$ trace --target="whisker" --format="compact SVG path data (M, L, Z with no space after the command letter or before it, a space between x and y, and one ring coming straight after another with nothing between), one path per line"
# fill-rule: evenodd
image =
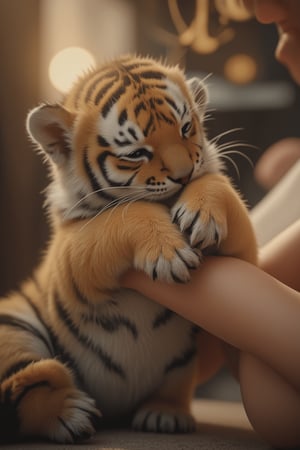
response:
M221 154L221 157L224 159L229 161L233 166L236 172L239 179L240 179L240 173L237 165L233 159L231 158L226 154Z
M215 120L215 117L209 113L210 114L207 114L205 113L203 120L205 123L209 121Z
M107 218L105 224L110 220L111 216L117 207L118 207L123 204L128 202L131 203L142 199L146 197L145 196L146 192L144 191L142 196L142 193L133 193L132 196L128 196L127 198L124 197L119 203L114 206L110 212L110 213ZM124 211L123 209L122 216L122 220L124 224ZM127 209L127 206L126 207Z
M225 131L221 133L220 133L214 137L210 140L212 143L216 143L223 137L231 133L238 132L236 131L241 131L244 129L242 128L239 127L235 128Z
M131 197L127 195L126 196L120 197L111 201L103 207L93 216L91 218L80 230L80 231L86 227L89 223L101 214L105 212L105 211L113 206L118 205L122 200L124 198L126 202L126 200Z
M133 195L136 195L136 193L130 193L119 197L106 204L100 211L100 213L102 213L106 211L106 210L123 203L131 199Z
M225 151L220 153L221 158L222 157L225 156L228 158L230 157L228 155L232 154L236 154L242 157L247 160L253 170L254 166L254 164L250 157L242 152L236 150L232 150L230 151Z
M211 72L207 73L202 79L201 77L201 81L204 85L206 83L208 79L209 79L214 75L212 74L214 73Z
M151 196L152 194L150 192L146 192L145 190L145 194L139 198L132 199L124 209L122 212L122 218L123 224L125 221L125 214L127 214L129 208L132 204L133 203L137 201L142 199L146 199L146 198Z
M111 215L117 207L131 200L132 201L136 201L145 197L145 191L143 192L137 192L126 195L123 196L113 200L106 205L94 216L86 223L80 228L80 232L81 231L87 226L95 219L105 212L107 210L111 208L113 208L112 209L106 221L110 219ZM143 188L141 186L140 190L142 191Z
M212 108L206 108L205 110L205 114L204 118L206 115L209 115L216 112L218 110L215 108L210 107Z
M107 191L115 189L128 189L131 187L129 186L117 186L111 187L113 186L107 186L109 187L104 187L93 191L88 193L74 204L72 207L65 212L65 217L66 217L77 207L88 198L92 196L101 192ZM143 189L143 187L135 186L138 188Z
M253 150L258 150L258 147L257 147L253 145L237 141L231 141L218 145L217 144L217 149L223 151L224 149L231 148L241 147Z

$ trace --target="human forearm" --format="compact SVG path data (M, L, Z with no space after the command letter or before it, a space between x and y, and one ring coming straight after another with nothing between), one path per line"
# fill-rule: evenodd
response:
M296 389L300 390L300 329L299 325L300 309L300 297L298 293L282 284L259 269L247 263L233 258L221 257L207 259L201 268L193 273L191 281L183 285L154 282L142 274L130 273L123 279L124 285L135 289L201 326L208 331L241 350L255 355L263 360L285 377Z

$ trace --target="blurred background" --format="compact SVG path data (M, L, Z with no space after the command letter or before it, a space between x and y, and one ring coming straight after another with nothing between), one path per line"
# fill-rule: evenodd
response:
M0 110L0 239L1 250L0 274L0 295L17 287L21 280L29 275L41 257L49 232L43 209L43 190L47 184L47 171L26 135L25 124L27 112L41 101L58 101L74 76L86 68L123 53L133 52L164 58L171 63L180 64L190 76L206 77L210 94L209 115L206 126L209 138L235 128L235 131L220 138L220 143L233 141L248 144L249 147L241 145L236 149L247 155L254 164L268 146L281 138L300 135L299 124L299 90L289 77L288 72L273 59L277 36L275 26L261 26L239 8L237 2L219 0L0 0L0 53L1 57ZM265 193L254 180L252 165L241 155L231 155L239 171L239 176L234 165L228 161L228 172L252 208Z

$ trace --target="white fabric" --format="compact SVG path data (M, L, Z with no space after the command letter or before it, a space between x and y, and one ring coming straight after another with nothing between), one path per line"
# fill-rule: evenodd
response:
M300 218L300 158L297 162L272 190L267 194L251 212L251 218L257 237L259 247L264 245L283 230Z

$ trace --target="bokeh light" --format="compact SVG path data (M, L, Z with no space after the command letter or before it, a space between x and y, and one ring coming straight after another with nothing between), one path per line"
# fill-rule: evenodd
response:
M61 92L67 92L78 77L80 75L89 69L95 66L95 60L92 54L85 49L80 47L67 47L55 54L49 65L49 78L54 87Z
M256 80L258 70L257 63L254 58L246 54L240 54L235 54L228 58L224 66L224 74L227 79L232 82L236 84L247 84Z

